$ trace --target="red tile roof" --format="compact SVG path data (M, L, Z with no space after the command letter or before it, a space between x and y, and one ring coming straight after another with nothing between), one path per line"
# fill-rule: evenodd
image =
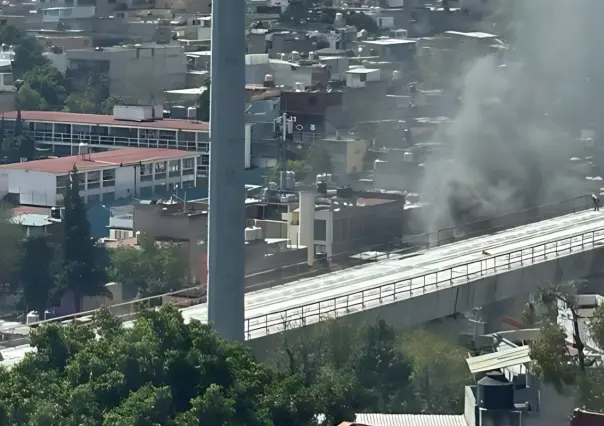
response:
M48 122L101 125L127 127L136 127L158 129L194 131L209 131L209 123L205 122L197 121L174 119L164 119L153 121L140 122L115 119L112 115L86 114L64 112L44 111L22 111L21 115L23 120L27 121ZM6 119L16 119L17 115L17 111L12 111L3 114Z
M31 161L27 162L4 165L0 166L0 171L6 169L16 169L43 172L57 174L66 174L70 172L75 164L79 171L92 170L97 170L109 168L114 168L122 163L128 164L158 160L166 160L196 157L199 153L171 149L153 148L126 148L117 150L96 153L92 153L86 160L80 156L73 156Z
M25 214L34 214L49 215L51 209L46 207L26 206L18 206L11 209L11 216L17 216Z

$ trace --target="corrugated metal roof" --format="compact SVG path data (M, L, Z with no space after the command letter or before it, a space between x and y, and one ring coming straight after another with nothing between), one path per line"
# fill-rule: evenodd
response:
M517 348L509 349L484 355L473 357L465 359L472 374L496 370L501 368L517 366L518 365L527 363L531 361L530 354L530 346L522 346Z
M467 426L466 422L463 415L438 415L404 414L385 414L363 413L358 413L356 417L355 423L359 423L370 426Z

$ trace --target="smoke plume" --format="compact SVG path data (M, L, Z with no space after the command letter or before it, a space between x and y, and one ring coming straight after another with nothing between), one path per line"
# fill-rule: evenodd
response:
M467 64L467 71L458 81L461 97L461 105L451 124L439 132L437 138L447 146L446 156L430 158L420 192L433 203L427 225L432 229L518 210L540 204L575 197L586 193L585 178L567 172L570 158L584 148L577 142L581 129L590 128L599 133L604 111L601 95L604 88L604 49L601 45L604 28L599 22L604 14L604 0L531 0L497 3L514 5L507 26L501 30L509 45L504 54L478 58Z

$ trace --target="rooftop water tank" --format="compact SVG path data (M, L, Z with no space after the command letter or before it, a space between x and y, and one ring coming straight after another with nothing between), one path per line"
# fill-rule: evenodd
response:
M287 171L287 176L286 181L287 185L287 189L290 190L295 188L295 183L296 175L294 171Z
M324 195L327 194L327 184L324 182L317 182L317 192Z
M292 62L296 62L300 61L301 57L299 52L297 51L292 51L290 55L290 59Z
M297 92L301 92L305 91L305 87L303 83L301 82L296 82L295 85L295 89Z
M28 313L26 317L26 324L28 324L28 325L39 321L39 315L37 311L32 311Z
M410 152L404 152L403 156L403 160L406 162L413 162L413 154Z
M392 80L396 81L401 79L402 76L400 71L396 70L394 70L392 74Z
M264 87L274 87L274 78L272 74L266 74L264 78Z
M287 54L285 53L281 53L280 55L280 59L284 61L288 60L287 59Z
M342 27L346 25L346 20L345 22L344 16L341 12L337 12L339 13L336 13L334 21L334 26L338 27Z
M245 240L246 242L250 242L255 240L257 239L256 235L257 236L255 227L247 227L249 228L245 228Z
M287 186L287 175L286 171L283 171L283 170L279 172L279 185L280 189L284 190L288 189Z
M501 376L497 375L487 375L477 382L477 403L480 408L499 410L510 410L514 409L514 385L506 380L501 382Z

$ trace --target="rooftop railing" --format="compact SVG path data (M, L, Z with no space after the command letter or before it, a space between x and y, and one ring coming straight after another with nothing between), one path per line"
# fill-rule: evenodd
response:
M336 318L410 298L443 288L459 286L481 278L532 265L562 256L593 249L604 244L604 228L595 230L552 241L546 242L473 261L460 263L451 267L398 280L392 280L385 284L326 299L318 302L307 303L275 312L255 316L245 319L245 330L247 339L255 338L319 322L327 319Z

